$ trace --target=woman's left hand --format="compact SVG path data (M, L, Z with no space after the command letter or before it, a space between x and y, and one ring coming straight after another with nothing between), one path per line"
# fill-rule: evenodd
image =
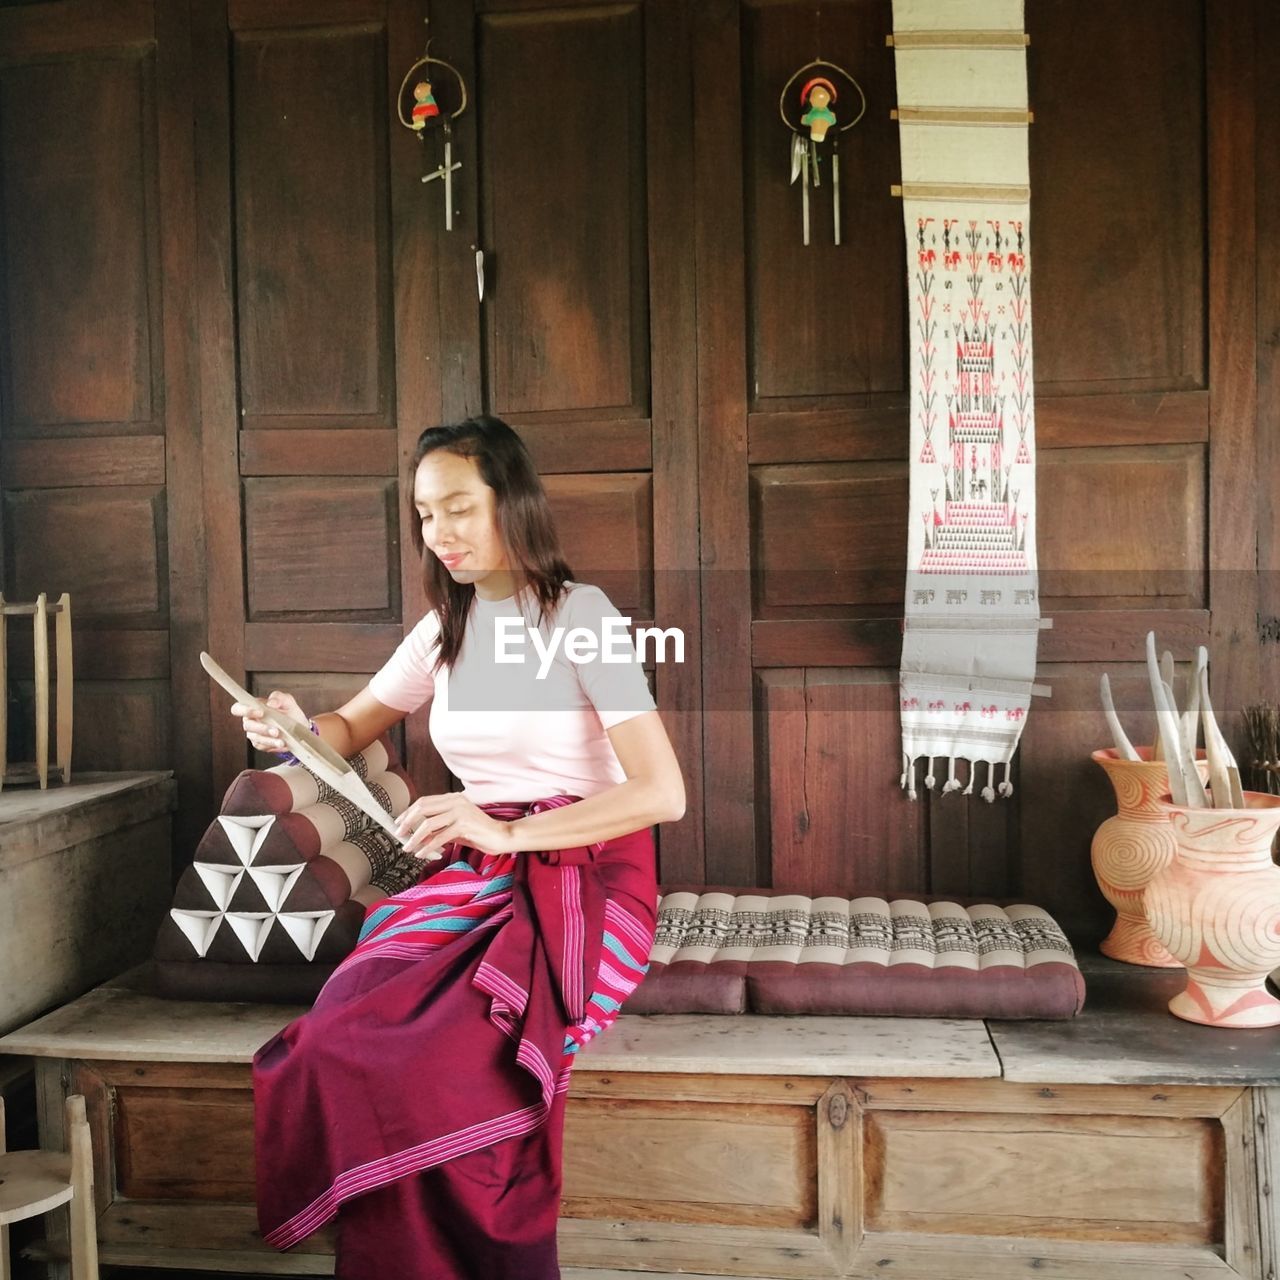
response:
M495 819L459 792L420 797L400 814L396 821L396 830L403 837L413 832L404 842L404 849L423 857L428 849L437 849L455 841L491 854L515 853L515 840L511 823Z

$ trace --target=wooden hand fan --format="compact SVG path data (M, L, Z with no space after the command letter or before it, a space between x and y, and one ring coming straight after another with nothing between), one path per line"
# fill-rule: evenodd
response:
M253 709L256 716L279 730L288 747L303 766L365 813L402 846L407 838L400 835L393 818L379 803L356 772L342 756L304 725L269 706L243 688L206 652L201 652L200 661L207 673L235 700ZM431 861L443 858L441 851L431 850L422 855Z

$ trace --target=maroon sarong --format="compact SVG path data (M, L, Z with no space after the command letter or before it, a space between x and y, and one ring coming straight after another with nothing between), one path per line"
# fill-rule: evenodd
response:
M395 1276L396 1280L558 1280L554 1227L559 1205L563 1110L575 1051L615 1019L621 1003L643 978L656 924L657 891L652 830L648 828L600 844L557 851L494 855L454 843L416 886L370 908L357 946L334 971L309 1010L266 1042L253 1057L258 1222L264 1240L282 1250L296 1244L339 1213L338 1277ZM575 802L578 796L555 796L528 804L480 806L504 820Z

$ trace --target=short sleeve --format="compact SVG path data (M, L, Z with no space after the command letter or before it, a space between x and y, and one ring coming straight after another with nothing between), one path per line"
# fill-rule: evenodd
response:
M432 669L437 652L440 633L438 615L433 609L408 633L382 668L370 678L368 687L373 697L388 707L408 713L416 711L433 696L435 683Z
M640 659L636 656L629 626L619 621L609 626L606 620L623 618L603 591L591 585L583 584L571 589L563 621L567 634L575 628L585 628L596 638L595 655L573 663L582 687L606 730L635 716L657 708Z

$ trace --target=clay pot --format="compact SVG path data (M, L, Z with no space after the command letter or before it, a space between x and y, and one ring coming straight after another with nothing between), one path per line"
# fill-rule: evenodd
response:
M1151 760L1151 746L1137 747L1141 761L1126 761L1112 748L1093 751L1090 758L1103 768L1116 794L1118 812L1100 825L1091 844L1091 864L1100 889L1118 915L1115 924L1099 947L1103 954L1126 963L1155 967L1180 967L1180 963L1153 934L1143 911L1143 892L1153 876L1172 862L1175 846L1174 833L1159 799L1170 795L1166 762ZM1203 778L1207 778L1208 764L1200 750L1197 764Z
M1144 894L1144 909L1153 934L1188 970L1187 988L1168 1003L1171 1012L1190 1021L1221 1027L1262 1027L1280 1025L1280 1002L1265 990L1266 975L1280 963L1280 871L1270 853L1280 821L1280 796L1245 791L1245 807L1228 809L1190 808L1173 804L1166 794L1159 803L1169 818L1176 845L1173 860L1151 878Z

